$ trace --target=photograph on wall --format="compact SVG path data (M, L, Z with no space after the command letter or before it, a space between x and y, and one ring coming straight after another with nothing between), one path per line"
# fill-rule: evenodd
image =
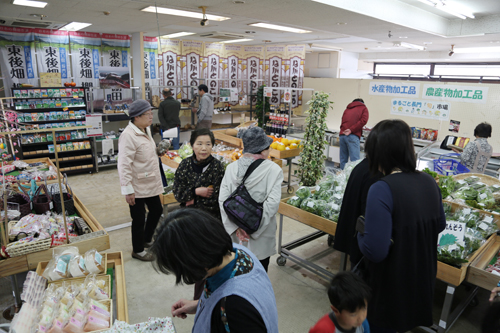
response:
M459 131L460 125L460 121L452 120L450 120L449 129L449 131L456 133L460 132Z
M99 77L100 87L105 89L116 88L123 88L127 89L130 88L130 73L128 67L116 67L100 66L99 69Z

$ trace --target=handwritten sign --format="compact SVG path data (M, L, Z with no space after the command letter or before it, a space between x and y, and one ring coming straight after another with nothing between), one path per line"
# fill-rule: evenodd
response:
M463 242L464 237L465 235L466 223L459 222L455 221L447 221L445 230L440 233L438 237L438 246L452 245L458 242Z

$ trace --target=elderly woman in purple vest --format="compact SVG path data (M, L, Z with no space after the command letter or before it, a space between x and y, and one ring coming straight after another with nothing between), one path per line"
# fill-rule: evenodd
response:
M204 211L192 208L184 208L170 213L160 228L151 250L157 259L154 263L157 270L165 274L175 274L177 283L193 284L206 278L203 294L199 300L179 300L171 308L172 316L184 319L189 314L195 314L193 332L230 332L240 331L243 327L248 332L278 332L278 316L274 293L270 280L258 258L246 248L233 243L220 221Z

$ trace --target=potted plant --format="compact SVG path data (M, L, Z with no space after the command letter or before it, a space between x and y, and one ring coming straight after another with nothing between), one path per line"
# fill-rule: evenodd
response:
M307 112L309 114L306 120L306 126L303 144L303 149L300 155L299 169L294 172L300 180L301 185L306 186L315 186L317 181L323 177L324 162L326 157L324 154L324 148L327 143L325 139L325 131L327 130L326 119L329 109L332 109L333 102L329 101L329 94L322 92L314 92L312 99L308 102L309 108Z
M259 128L260 127L264 129L264 119L263 115L270 112L270 106L269 97L265 97L265 109L264 106L264 89L265 85L262 85L258 88L257 93L257 100L255 106L255 117L257 120Z

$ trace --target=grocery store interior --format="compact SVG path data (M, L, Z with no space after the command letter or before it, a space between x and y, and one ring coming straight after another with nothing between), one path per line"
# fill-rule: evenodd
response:
M190 332L195 324L193 314L184 319L172 317L171 308L178 299L193 299L193 285L177 284L175 276L158 273L151 263L132 257L131 209L123 194L123 182L118 171L119 141L129 123L129 107L140 98L152 105L151 135L156 144L162 141L163 130L159 112L163 88L170 87L172 97L180 102L179 150L161 151L160 163L167 182L160 197L163 211L160 222L181 206L173 188L177 168L194 153L188 143L199 119L193 110L202 104L198 86L205 83L215 102L211 128L217 142L211 153L227 167L242 157L244 128L259 126L273 139L269 158L282 169L281 199L276 216L276 252L270 259L268 274L276 299L279 332L307 332L331 309L327 291L334 274L351 268L348 254L332 248L343 196L353 164L341 169L341 128L344 111L356 99L361 99L370 115L359 131L360 159L365 158L364 146L371 129L385 119L400 119L410 126L418 169L434 173L443 198L448 225L463 225L462 241L445 245L448 250L462 248L459 261L445 261L439 251L432 312L433 326L414 328L407 332L480 333L485 313L491 308L490 293L500 280L500 197L494 193L500 189L500 37L500 0L203 0L0 0L0 153L2 157L0 287L0 332L12 325L15 312L18 319L17 332L28 332L45 318L43 293L34 293L38 285L59 286L82 282L91 269L72 276L70 262L67 274L56 277L44 274L65 248L77 249L71 260L93 258L97 266L93 283L106 291L108 326L147 323L153 318L164 318L163 332ZM291 204L301 186L301 169L309 167L302 157L315 149L322 152L319 178L311 189L335 178L328 214ZM475 179L448 166L462 166L460 154L450 155L474 144L477 126L484 121L491 125L489 160ZM318 133L308 111L323 92L328 103L319 140L312 142L307 133ZM466 253L461 244L477 229L478 247ZM50 325L54 329L57 315L50 312Z

